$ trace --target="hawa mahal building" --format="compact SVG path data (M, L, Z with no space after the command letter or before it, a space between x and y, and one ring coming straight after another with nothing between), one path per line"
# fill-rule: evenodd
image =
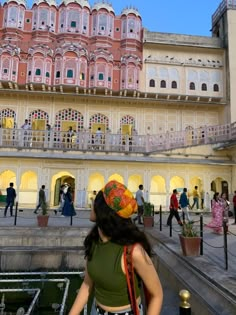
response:
M143 184L146 198L158 206L168 207L169 196L173 189L187 187L191 192L196 185L206 198L214 191L226 191L230 196L236 188L235 146L236 132L236 72L236 31L234 25L236 17L236 1L223 0L212 16L212 37L149 32L142 23L142 18L138 10L132 7L124 8L118 16L109 2L99 1L91 6L87 0L63 1L59 4L52 0L36 0L29 9L25 0L6 0L0 8L0 188L3 196L10 182L14 182L20 207L35 207L40 186L46 185L47 198L51 207L58 206L60 185L67 181L72 187L76 207L88 207L92 191L101 189L108 180L116 179L124 183L134 192Z

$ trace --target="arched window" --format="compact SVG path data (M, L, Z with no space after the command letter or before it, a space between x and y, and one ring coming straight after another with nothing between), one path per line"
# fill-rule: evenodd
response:
M176 81L172 81L171 86L173 89L177 89L177 82Z
M80 80L85 80L85 75L82 71L82 73L80 73Z
M41 75L41 69L37 68L35 72L35 75L39 75L37 76Z
M190 82L189 89L191 90L195 90L195 83L194 82Z
M205 83L203 83L201 87L202 91L207 91L207 84Z
M161 88L166 88L166 81L165 80L161 80L160 85Z
M214 92L219 92L219 85L218 84L214 84L213 89Z
M56 74L56 78L60 78L60 71L57 71Z
M98 78L98 80L104 80L104 74L103 73L99 73Z
M67 72L67 78L73 78L73 70L72 69L68 69Z
M46 72L46 77L50 78L48 77L50 77L50 73L48 72Z
M155 80L153 79L152 78L149 82L149 87L155 87Z

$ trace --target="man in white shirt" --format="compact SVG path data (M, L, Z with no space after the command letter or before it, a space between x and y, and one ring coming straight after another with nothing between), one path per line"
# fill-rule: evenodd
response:
M136 199L138 206L138 215L134 220L135 222L137 219L139 224L143 224L143 220L144 206L144 201L145 203L144 199L143 190L143 185L141 184L139 185L139 189L136 193Z

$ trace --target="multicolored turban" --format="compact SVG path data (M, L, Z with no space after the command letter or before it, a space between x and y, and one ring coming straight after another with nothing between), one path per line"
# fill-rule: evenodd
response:
M109 182L108 182L103 189L102 188L104 198L107 205L117 213L120 217L125 218L129 218L133 213L137 211L137 203L132 193L128 190L126 186L117 181L113 180Z

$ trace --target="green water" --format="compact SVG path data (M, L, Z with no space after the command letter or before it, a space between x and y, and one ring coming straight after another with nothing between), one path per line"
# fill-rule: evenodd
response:
M63 281L53 282L49 282L45 281L41 282L36 281L31 283L29 280L36 279L63 279L67 278L70 282L69 289L65 305L65 310L64 314L68 313L75 299L77 293L76 291L80 288L82 281L80 275L76 274L63 274L65 275L60 274L60 275L30 275L12 275L3 276L1 273L1 280L11 280L13 279L17 281L11 282L0 282L0 289L29 289L38 288L41 290L39 298L35 308L32 314L37 315L50 315L55 314L55 310L51 307L53 303L57 304L61 304L63 299L65 284ZM4 292L4 299L5 307L4 311L8 314L13 313L14 315L19 307L23 307L27 311L33 299L35 293L31 294L28 292ZM3 293L0 291L0 303L2 298ZM23 283L17 279L24 279ZM92 303L88 303L88 307ZM64 288L60 288L61 285Z

